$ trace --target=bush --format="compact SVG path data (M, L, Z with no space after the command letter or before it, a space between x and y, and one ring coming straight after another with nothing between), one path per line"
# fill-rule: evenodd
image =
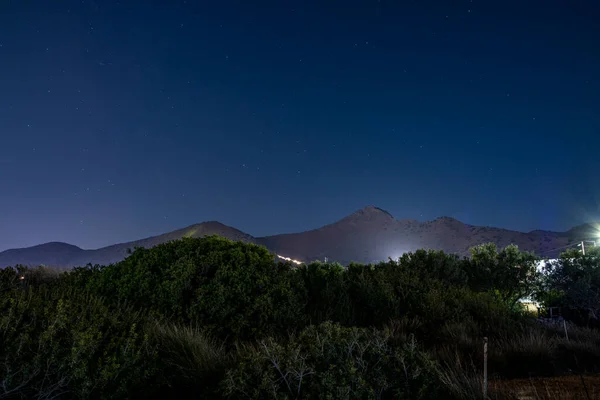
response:
M203 281L212 277L219 266L232 261L230 256L236 248L246 246L242 243L235 243L228 240L214 237L199 239L186 238L162 244L150 249L138 248L122 262L105 267L98 268L98 273L91 274L86 286L92 293L128 301L132 306L149 309L156 316L168 315L175 320L184 321L195 291Z
M162 244L151 249L137 248L125 261L105 267L91 267L77 270L74 276L64 280L69 287L82 282L88 292L127 303L137 309L144 309L157 319L167 318L176 323L197 323L213 335L241 339L250 339L285 331L303 323L304 287L300 278L286 264L274 262L273 257L264 247L211 236L199 239L187 238Z
M5 297L0 300L0 364L2 380L0 387L0 397L9 395L54 397L66 393L78 397L95 397L100 396L125 397L143 387L151 387L152 378L156 371L156 350L152 347L143 331L143 327L146 322L143 314L123 305L119 308L107 307L100 298L74 292L62 293L42 288L30 288L11 297Z
M22 286L20 276L15 268L11 267L5 268L0 268L0 296L5 295L9 292Z
M299 275L305 292L305 302L304 311L307 325L314 324L319 324L326 321L333 321L343 323L347 323L353 320L352 309L352 302L349 295L345 270L340 264L334 263L328 263L314 262L307 265L302 265L297 268L295 273Z
M241 340L256 339L271 335L281 335L293 330L304 321L303 285L298 276L287 264L273 262L266 251L257 252L254 248L240 248L230 251L230 261L219 266L211 279L206 279L196 290L188 315L188 319L202 325L210 334L225 338Z
M246 347L241 355L241 361L238 367L229 370L222 384L225 395L235 398L261 398L272 397L284 399L298 398L321 399L430 398L436 393L436 381L435 364L411 342L395 349L389 345L387 336L380 331L361 328L347 328L329 322L316 326L310 326L284 344L271 339L262 341L259 345Z

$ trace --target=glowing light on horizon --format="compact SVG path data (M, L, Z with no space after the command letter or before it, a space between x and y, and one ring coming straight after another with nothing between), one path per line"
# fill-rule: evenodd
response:
M289 261L298 265L303 264L301 261L295 260L288 257L280 256L282 255L277 255L277 257L286 261Z

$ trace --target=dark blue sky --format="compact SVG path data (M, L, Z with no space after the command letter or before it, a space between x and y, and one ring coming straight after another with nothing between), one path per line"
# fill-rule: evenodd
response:
M428 220L447 214L468 223L522 230L544 229L561 230L600 217L600 4L596 1L516 1L512 0L434 1L347 0L249 1L71 1L22 0L0 2L0 250L60 239L87 248L150 236L206 220L219 220L256 236L304 230L330 223L370 203L390 211L395 217Z

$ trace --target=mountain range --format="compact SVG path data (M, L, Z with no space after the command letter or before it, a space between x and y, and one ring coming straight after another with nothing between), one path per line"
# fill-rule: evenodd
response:
M242 241L263 245L272 252L281 256L305 262L327 259L345 264L352 261L367 263L396 258L406 252L422 248L441 250L467 256L471 247L486 242L494 242L499 248L511 244L517 244L520 249L534 252L542 257L553 258L566 248L581 240L592 237L594 230L591 224L582 225L565 232L555 232L538 230L526 233L497 228L469 225L449 217L441 217L431 221L424 222L408 219L397 220L386 211L374 206L367 206L334 223L309 231L261 237L256 237L216 221L205 222L160 235L131 242L117 244L93 250L86 250L67 243L53 242L26 248L12 249L0 252L0 267L19 264L32 266L43 265L57 267L83 266L89 263L106 265L120 261L127 257L129 248L142 247L149 248L165 242L186 237L199 237L216 234L236 241Z

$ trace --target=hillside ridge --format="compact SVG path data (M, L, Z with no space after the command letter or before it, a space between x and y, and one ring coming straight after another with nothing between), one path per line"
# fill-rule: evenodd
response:
M128 249L139 247L150 248L162 243L186 237L201 237L215 234L237 241L241 241L262 245L273 252L296 260L309 261L327 258L344 264L352 261L367 263L397 257L406 252L421 248L441 250L467 256L470 248L481 243L492 242L501 247L514 243L524 250L532 251L542 256L557 256L556 250L568 246L576 240L580 240L595 229L593 224L584 224L563 232L535 230L527 233L492 227L468 225L452 217L442 216L430 221L421 222L409 219L396 220L391 213L373 205L368 205L337 221L308 231L256 237L215 220L209 220L166 233L133 241L118 243L97 249L86 250L71 244L62 242L50 242L25 248L11 249L0 252L0 267L19 264L28 265L45 265L61 267L94 264L106 265L120 261L128 256Z

